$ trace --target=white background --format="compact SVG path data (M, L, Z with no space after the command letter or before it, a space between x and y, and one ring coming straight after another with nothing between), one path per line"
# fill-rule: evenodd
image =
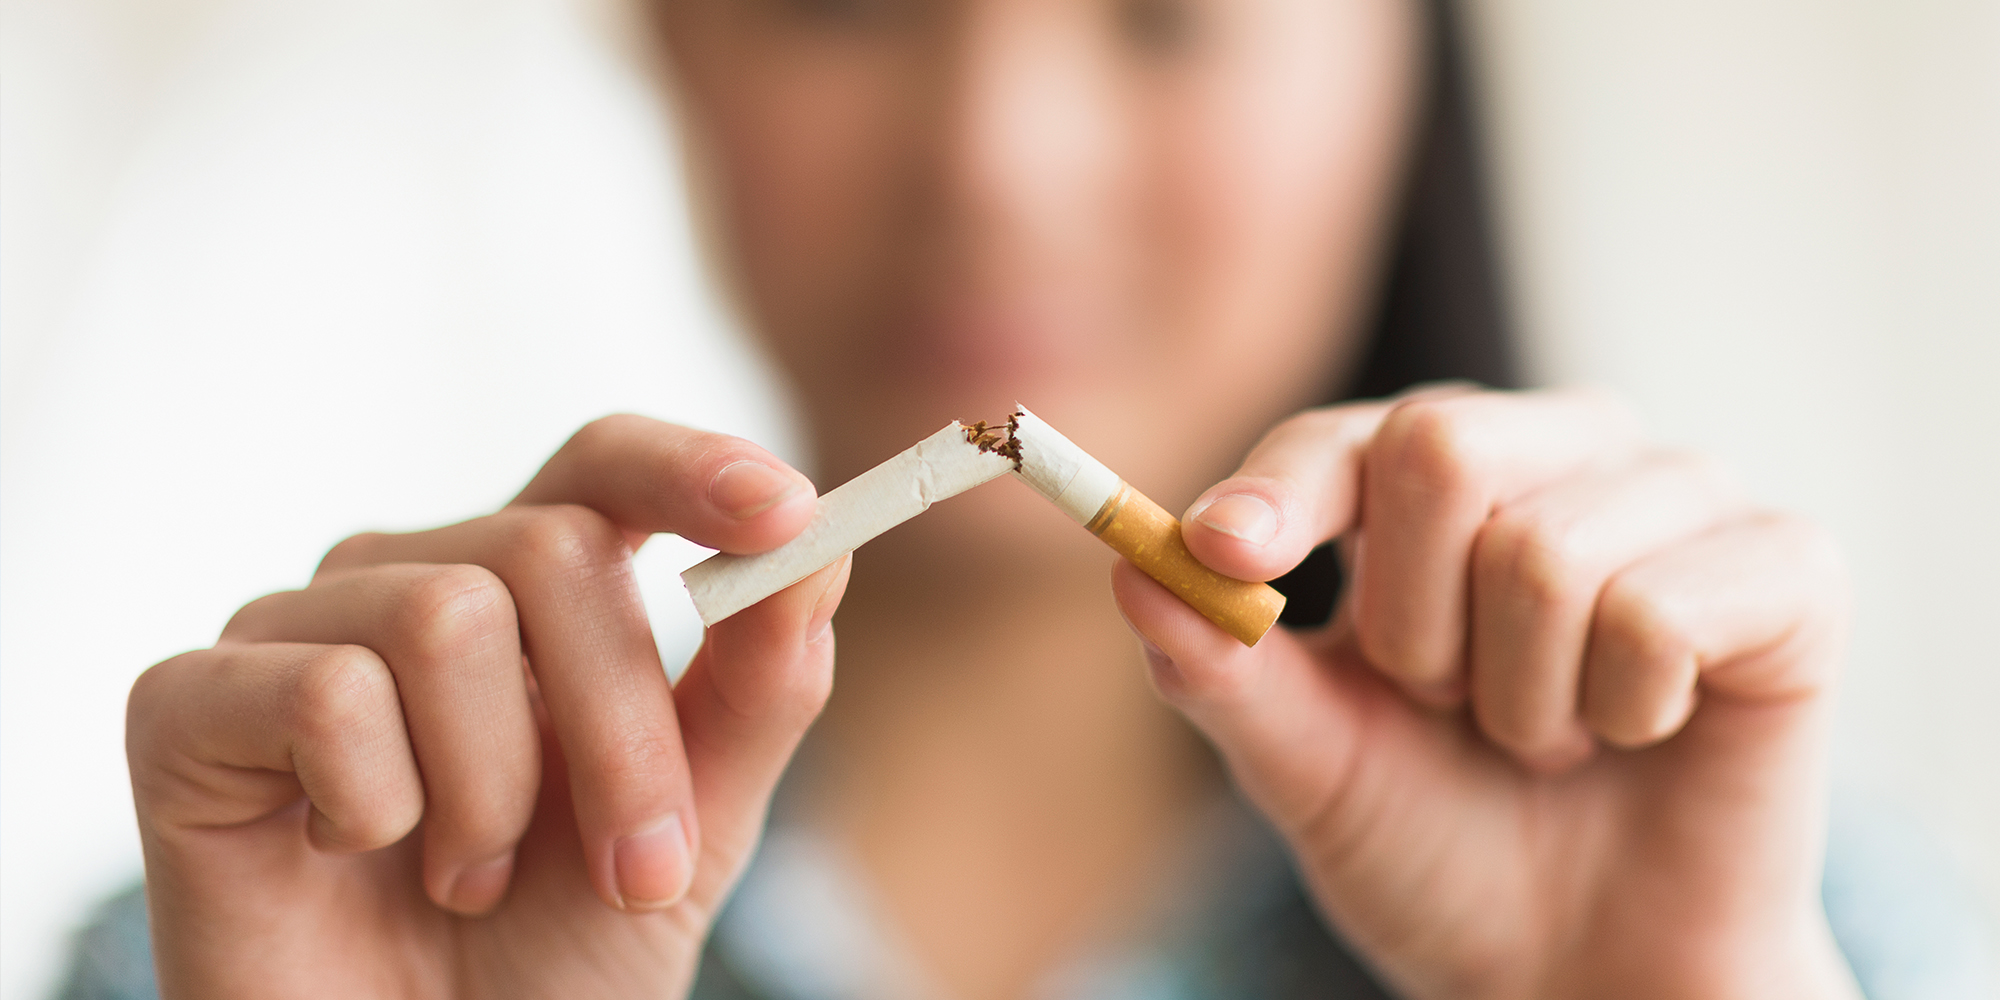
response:
M51 982L63 941L94 899L134 878L138 863L121 750L123 691L147 664L210 641L234 607L262 592L299 585L327 544L354 530L459 520L503 502L576 424L626 409L748 434L794 454L781 400L706 288L687 230L668 133L616 0L5 0L0 3L0 754L0 995L29 1000ZM1847 776L1927 824L2000 900L2000 661L1992 637L2000 606L2000 4L1987 0L1479 0L1473 3L1520 306L1541 377L1609 383L1635 399L1665 437L1720 453L1765 497L1821 516L1848 542L1862 597L1838 751ZM696 634L669 575L692 551L662 547L648 573L665 647L677 656Z

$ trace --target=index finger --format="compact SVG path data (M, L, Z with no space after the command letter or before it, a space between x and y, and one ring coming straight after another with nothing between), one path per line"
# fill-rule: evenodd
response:
M806 477L760 447L742 438L692 429L639 416L617 414L587 424L557 451L511 505L576 504L591 508L614 522L635 545L650 533L671 531L702 545L737 554L761 552L777 547L805 528L815 508L816 489Z
M1310 409L1281 422L1261 439L1234 474L1203 493L1182 517L1184 541L1196 557L1211 568L1237 579L1267 581L1291 571L1315 548L1346 533L1361 518L1361 472L1367 450L1384 420L1396 407L1413 401L1450 398L1481 392L1477 384L1459 381L1421 383L1393 396Z
M1198 559L1221 574L1247 580L1271 580L1291 570L1315 547L1345 532L1357 519L1360 493L1360 466L1368 444L1393 404L1382 400L1305 411L1277 425L1254 447L1236 472L1198 497L1183 518L1183 539Z

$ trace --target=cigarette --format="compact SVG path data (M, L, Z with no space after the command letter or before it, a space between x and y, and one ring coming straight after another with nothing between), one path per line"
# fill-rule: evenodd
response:
M1195 558L1185 545L1178 520L1024 407L1009 419L1006 446L1018 463L1013 473L1153 579L1245 645L1253 647L1276 622L1286 598L1267 584L1234 579L1215 572Z
M681 574L704 625L708 627L811 575L879 535L928 509L932 504L1002 476L1014 468L1011 456L975 443L975 435L955 421L928 438L822 496L806 529L778 549L754 555L716 554Z
M1286 598L1268 585L1225 577L1199 562L1186 548L1178 520L1022 406L1002 425L952 423L898 455L822 496L809 524L797 537L776 549L755 555L716 554L681 574L704 625L711 626L801 580L938 502L1011 472L1156 581L1247 646L1254 646L1276 621Z

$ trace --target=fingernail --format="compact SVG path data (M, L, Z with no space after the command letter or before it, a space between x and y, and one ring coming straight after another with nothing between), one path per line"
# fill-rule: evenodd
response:
M759 462L748 460L741 460L726 466L716 474L709 488L709 498L716 507L737 519L748 519L769 509L798 492L804 486L799 480Z
M1236 538L1254 546L1261 546L1270 542L1277 534L1279 523L1277 512L1264 499L1248 494L1226 494L1213 500L1195 512L1194 520L1214 530Z
M492 906L504 892L515 861L514 853L510 851L489 861L468 866L457 875L445 901L452 910L465 913L480 912Z
M674 904L685 894L692 880L693 870L691 851L686 830L679 813L675 812L647 830L619 839L613 847L614 868L620 900L627 910L656 910Z

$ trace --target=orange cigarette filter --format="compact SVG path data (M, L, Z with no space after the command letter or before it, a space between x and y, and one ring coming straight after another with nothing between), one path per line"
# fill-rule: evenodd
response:
M1247 646L1254 646L1277 621L1287 598L1266 583L1238 580L1218 573L1196 559L1183 541L1180 522L1148 497L1121 482L1121 488L1086 527L1119 554Z
M1197 560L1185 546L1179 521L1027 410L1021 407L1009 422L1003 445L995 433L988 440L1018 462L1013 472L1141 570L1246 646L1254 646L1275 623L1286 602L1284 596L1265 583L1238 580L1218 573Z

